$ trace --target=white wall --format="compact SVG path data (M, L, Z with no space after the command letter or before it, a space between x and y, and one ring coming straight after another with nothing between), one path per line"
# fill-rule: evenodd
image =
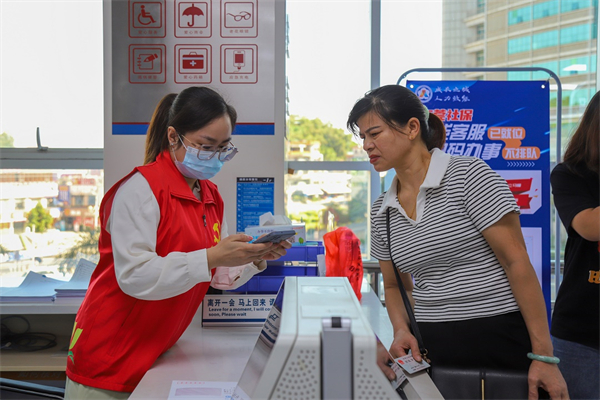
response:
M225 202L227 221L230 235L235 233L236 221L236 177L274 177L274 212L282 215L284 211L284 173L286 169L284 157L285 107L285 2L275 1L275 88L273 95L275 99L275 136L233 136L232 141L240 150L234 159L224 165L223 169L212 181L217 184ZM111 1L104 1L104 158L105 192L115 183L137 166L143 163L145 140L144 135L112 135L112 58ZM243 99L252 103L253 98Z

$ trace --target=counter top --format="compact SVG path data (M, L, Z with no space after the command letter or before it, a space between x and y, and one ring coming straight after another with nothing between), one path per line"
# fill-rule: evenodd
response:
M245 366L251 354L262 327L202 327L200 312L196 317L180 339L171 349L160 357L151 369L147 372L138 386L131 396L130 400L168 399L172 380L218 381L237 382L241 376ZM393 336L392 327L386 312L376 295L367 284L363 286L361 306L373 329L384 344L389 345Z

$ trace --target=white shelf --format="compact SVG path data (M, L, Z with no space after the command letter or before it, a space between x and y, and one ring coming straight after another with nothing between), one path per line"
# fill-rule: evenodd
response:
M52 302L37 302L16 303L6 302L0 303L0 314L5 315L17 314L21 315L28 314L76 314L82 302L83 298L65 298L67 299L62 299Z
M0 350L0 372L13 371L56 371L65 372L67 361L67 352L62 350L68 346L70 337L61 335L57 337L57 346L46 350L27 352L19 352L15 350Z

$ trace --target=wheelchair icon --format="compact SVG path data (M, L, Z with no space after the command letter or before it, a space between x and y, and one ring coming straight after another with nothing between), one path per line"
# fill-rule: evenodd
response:
M138 14L137 19L140 24L144 25L148 25L156 22L152 16L152 14L146 11L144 5L141 5L141 12Z

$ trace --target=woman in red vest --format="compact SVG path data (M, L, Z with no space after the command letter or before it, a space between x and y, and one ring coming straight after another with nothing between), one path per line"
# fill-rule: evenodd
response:
M111 188L104 197L100 208L101 232L99 243L100 259L91 279L88 291L77 315L68 355L67 368L66 399L127 398L157 358L178 340L190 323L210 285L218 289L233 289L245 283L255 274L266 268L266 261L280 258L292 244L286 241L276 244L249 244L252 237L242 234L228 235L223 202L216 185L209 181L238 151L231 141L231 134L236 122L236 112L218 93L206 87L189 87L178 94L169 94L162 99L155 110L148 130L144 165L136 168Z

